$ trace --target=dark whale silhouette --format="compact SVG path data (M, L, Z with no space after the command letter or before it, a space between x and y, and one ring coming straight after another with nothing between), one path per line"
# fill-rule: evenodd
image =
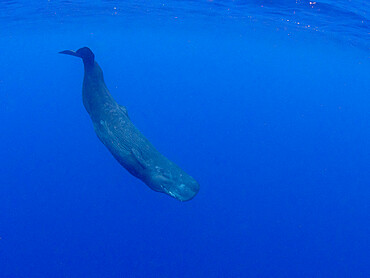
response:
M84 65L84 76L82 93L84 106L91 117L96 134L102 142L108 149L119 163L133 175L141 180L151 188L156 191L165 193L181 201L186 201L191 199L199 192L199 185L196 180L189 175L174 163L161 154L149 141L134 125L131 121L124 106L119 105L113 98L108 90L104 81L102 69L95 61L94 53L88 47L83 47L75 52L71 50L66 50L59 53L66 54L82 58Z

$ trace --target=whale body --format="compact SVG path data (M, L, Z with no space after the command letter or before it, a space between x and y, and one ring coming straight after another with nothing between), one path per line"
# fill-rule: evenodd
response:
M117 103L111 95L104 81L102 70L96 61L93 53L88 47L83 47L76 51L66 50L59 53L75 56L83 59L84 67L84 74L82 94L83 98L83 105L90 116L96 133L98 137L111 153L118 162L134 176L142 181L153 190L167 194L181 201L187 201L193 198L199 192L199 185L197 181L189 175L173 162L160 153L138 129L134 125L130 119L125 107Z

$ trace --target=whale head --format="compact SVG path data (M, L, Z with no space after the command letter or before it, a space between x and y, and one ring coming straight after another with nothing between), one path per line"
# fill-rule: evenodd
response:
M188 201L195 197L199 190L199 185L197 181L189 175L179 168L172 164L172 167L166 170L155 166L155 170L151 172L150 178L147 180L147 184L153 189L157 191L162 192L171 196L180 201Z
M82 59L85 65L92 65L94 64L95 56L93 52L87 47L82 47L76 51L70 50L65 50L58 53L63 54L74 56Z

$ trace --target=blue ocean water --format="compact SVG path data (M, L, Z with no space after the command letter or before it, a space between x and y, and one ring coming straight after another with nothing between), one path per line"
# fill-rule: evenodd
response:
M369 1L353 0L327 1L216 1L157 1L8 1L0 1L0 277L340 277L370 277L370 48ZM166 195L154 192L119 165L95 135L91 121L82 104L81 93L83 69L81 60L57 54L60 50L80 48L90 46L104 72L107 85L114 98L127 107L131 120L160 151L183 168L201 184L200 192L192 201L182 203Z

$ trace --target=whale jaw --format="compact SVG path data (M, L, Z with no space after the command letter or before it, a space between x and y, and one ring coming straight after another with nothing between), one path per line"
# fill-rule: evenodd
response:
M182 202L188 201L192 199L196 196L199 191L199 184L193 178L187 175L185 173L180 176L174 177L169 176L165 176L161 174L154 174L149 179L144 182L151 188L156 191L164 193Z
M188 201L194 198L197 194L199 190L199 185L195 188L189 188L191 187L184 185L186 184L181 184L177 187L169 189L163 188L164 192L165 193L178 200L182 202Z

